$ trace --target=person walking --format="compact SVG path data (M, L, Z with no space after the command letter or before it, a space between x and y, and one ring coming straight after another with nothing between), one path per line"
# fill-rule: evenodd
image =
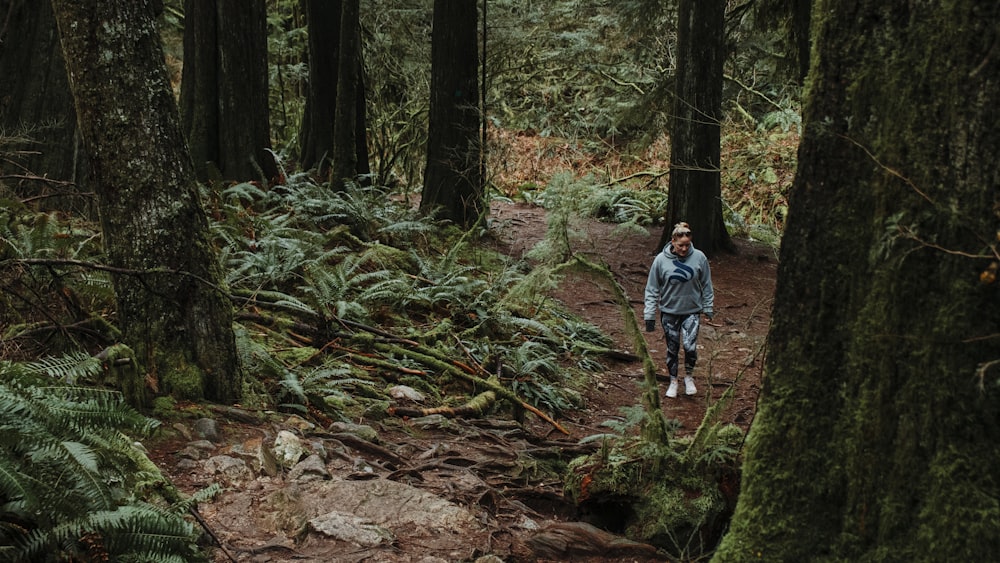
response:
M651 265L645 290L644 309L645 331L650 332L655 331L655 320L658 311L667 342L666 362L670 380L665 396L672 398L677 397L679 352L682 345L684 350L685 381L685 394L695 395L697 390L694 380L694 371L698 356L697 345L701 313L711 322L714 312L714 294L709 263L704 253L696 249L692 243L692 231L686 222L675 224L670 241L656 257Z

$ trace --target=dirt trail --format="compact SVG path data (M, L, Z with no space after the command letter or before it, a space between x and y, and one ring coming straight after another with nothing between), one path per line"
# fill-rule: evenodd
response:
M569 559L539 552L546 540L557 544L575 516L558 483L538 482L525 458L540 463L578 447L578 438L608 431L601 423L620 417L619 407L637 405L642 374L640 363L611 363L606 371L594 374L586 395L588 407L558 420L571 434L566 437L530 414L524 426L509 421L450 421L432 419L403 423L394 419L357 421L375 428L380 437L374 447L349 441L346 433L307 427L300 429L308 450L327 454L291 472L267 477L259 452L263 444L272 444L279 429L219 419L223 438L200 453L189 438L155 444L150 456L185 492L192 492L221 481L226 491L199 509L208 527L227 548L215 550L215 561L365 561L369 562L538 561ZM701 359L697 374L699 395L662 400L666 416L680 421L680 434L693 432L701 422L707 405L735 385L735 398L723 418L746 429L752 420L760 381L761 351L767 330L777 262L770 248L738 240L739 254L714 257L711 262L717 310L713 325L703 327ZM574 249L610 266L641 320L643 288L659 230L654 228L649 236L617 235L614 225L587 220L576 227L586 234ZM632 350L621 315L609 291L589 278L566 278L555 295L571 310L608 333L622 350ZM519 258L546 234L545 211L524 205L493 204L493 220L500 250ZM625 546L603 554L575 554L573 561L659 561L641 546ZM665 373L662 334L644 333L661 373ZM361 535L352 539L334 538L348 527ZM319 533L320 527L338 527L338 532ZM594 533L596 541L613 541ZM432 503L445 501L448 510ZM303 530L304 519L315 519Z

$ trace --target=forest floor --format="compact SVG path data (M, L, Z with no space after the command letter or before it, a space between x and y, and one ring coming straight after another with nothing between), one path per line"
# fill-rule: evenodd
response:
M379 431L379 446L397 456L393 464L361 450L325 461L331 477L323 483L370 487L358 501L345 489L338 490L325 508L305 508L307 518L334 509L346 511L391 530L392 539L364 545L296 529L273 499L279 491L296 498L300 509L311 496L322 496L312 484L302 485L291 495L286 474L227 483L222 494L199 507L206 526L226 548L215 548L215 561L283 562L288 561L412 562L471 561L667 561L664 556L634 546L573 552L570 544L563 555L539 549L538 536L556 524L579 519L570 500L563 497L560 483L508 478L525 453L570 447L586 436L609 432L602 422L622 419L621 407L638 405L643 377L641 362L612 362L585 387L586 408L562 414L557 422L570 434L564 436L549 423L528 413L522 426L507 420L481 421L458 420L449 427L414 429L398 419L360 420ZM723 419L747 430L754 416L778 263L773 248L752 241L736 240L739 253L714 256L711 263L716 299L714 322L703 325L697 374L698 395L662 398L666 388L664 359L665 343L661 332L643 333L661 377L660 394L665 417L679 421L681 435L693 433L702 421L708 406L733 386L736 394ZM626 292L641 324L643 289L661 227L649 229L649 235L617 233L614 225L587 219L574 225L583 234L575 251L608 265ZM625 331L625 320L608 289L591 279L569 276L552 295L570 310L606 332L622 351L636 348ZM497 248L514 257L521 257L546 235L546 211L524 204L494 203L492 217ZM411 500L393 499L387 485L407 484L469 512L470 518L429 525L401 516ZM169 441L152 445L151 457L182 490L191 493L220 478L200 466L187 465L177 454L185 445ZM274 429L220 420L226 442L216 453L271 435ZM390 516L359 510L379 497L388 498ZM369 474L359 477L359 462L366 463Z

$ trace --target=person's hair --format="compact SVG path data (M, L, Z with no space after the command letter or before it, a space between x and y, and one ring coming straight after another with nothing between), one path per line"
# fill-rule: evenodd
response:
M684 237L691 238L692 232L688 223L684 222L679 222L674 226L671 237L672 240L676 240Z

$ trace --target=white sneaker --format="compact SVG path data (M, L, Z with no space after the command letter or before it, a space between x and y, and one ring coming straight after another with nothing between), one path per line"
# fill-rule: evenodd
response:
M685 384L685 391L686 395L695 395L697 392L697 390L692 376L686 376L684 380Z
M670 383L666 392L666 397L671 398L676 398L677 394L678 387L677 378L673 377L675 378L671 378Z

